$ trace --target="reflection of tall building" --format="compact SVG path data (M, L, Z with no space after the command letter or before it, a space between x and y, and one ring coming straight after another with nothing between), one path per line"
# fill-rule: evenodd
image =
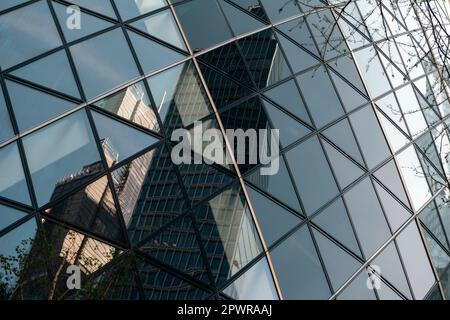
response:
M217 196L196 210L194 215L199 226L200 237L205 246L207 258L215 281L221 283L238 271L261 252L261 246L244 198L239 187L233 187ZM159 220L169 221L174 218L174 212L161 210L161 204L174 198L173 190L179 187L176 177L170 174L172 166L169 153L162 149L154 151L153 157L148 166L147 176L142 184L138 202L128 230L132 242L137 242L161 226ZM239 64L238 60L242 58L234 45L220 48L209 53L201 60L213 65L228 65L234 74L240 74L255 77L258 86L263 87L279 80L280 69L283 65L277 43L270 32L251 36L242 43L247 55L247 60L252 62L249 70L245 64ZM191 224L180 224L176 223L154 239L150 239L141 249L168 264L194 277L204 280L205 269L197 265L186 265L186 261L192 261L192 256L202 257L197 243L190 240L196 237ZM176 86L172 93L165 94L162 103L170 101L163 125L168 134L174 129L188 125L207 108L208 103L192 64L185 64L176 77ZM196 202L209 195L211 191L223 188L223 174L215 171L206 165L180 165L179 169L191 200ZM225 128L260 129L268 129L267 119L260 101L255 99L242 104L221 115ZM243 94L239 91L243 88L234 82L225 82L222 77L202 64L201 67L208 87L218 107L224 106L238 100ZM144 288L146 287L145 279L152 278L150 270L141 269L141 274L150 273L146 276L142 276ZM183 208L183 198L179 196L177 208ZM122 185L126 187L129 182L123 179ZM168 179L169 174L173 179ZM179 214L181 210L175 212Z

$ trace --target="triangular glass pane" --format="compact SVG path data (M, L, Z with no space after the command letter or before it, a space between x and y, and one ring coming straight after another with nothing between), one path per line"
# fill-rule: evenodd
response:
M367 271L363 270L342 292L338 295L337 300L377 300L373 289L368 288L367 284L368 284L370 280Z
M364 97L343 80L333 72L330 72L331 77L333 80L346 111L349 112L360 106L365 103L369 101Z
M449 248L447 241L446 235L442 224L440 218L437 208L434 201L431 201L421 212L419 216L420 220L425 226L428 230L440 243L443 246L448 250Z
M269 20L263 8L260 4L258 0L231 0L228 2L232 2L238 5L243 9L255 15L261 19L267 21Z
M116 16L109 0L71 0L70 2L72 3L93 11L110 17L116 19Z
M79 179L91 176L102 171L103 167L99 153L85 110L80 110L66 117L24 137L22 140L38 204L41 206L47 203L50 199L54 200L58 197L71 191L69 187L64 190L59 189L60 194L55 194L54 190L58 183L67 179ZM76 186L72 183L71 188Z
M246 97L253 93L251 90L241 84L236 82L233 80L210 68L203 64L200 64L200 68L202 72L207 86L211 94L215 104L218 109L225 107L238 100Z
M314 136L286 153L287 160L290 165L294 181L298 188L301 200L307 214L310 215L320 208L337 195L339 191L325 155L317 136Z
M75 107L77 103L70 102L45 93L11 81L7 81L7 86L17 123L20 131L24 131L53 118Z
M238 41L238 44L247 63L250 72L257 86L261 89L272 85L292 75L278 43L271 29L269 29L250 35Z
M113 24L107 21L97 17L91 15L85 12L80 12L80 26L72 26L69 22L70 17L68 13L68 7L55 2L53 5L62 30L67 42L71 42L79 39L86 36L107 28L113 26Z
M2 90L0 88L0 142L1 142L9 138L14 135L14 131L13 131L10 119L8 110L7 109Z
M426 179L427 180L431 190L433 194L439 191L440 191L441 188L447 184L446 180L442 177L442 173L438 172L432 164L432 162L420 152L416 152L420 163L422 167L422 174ZM439 160L436 161L439 162Z
M411 217L411 213L409 212L396 200L382 187L375 181L375 189L376 189L385 213L387 217L388 221L393 232L395 232L407 219Z
M138 245L138 249L148 255L171 266L176 269L205 283L209 283L209 279L207 274L207 270L196 235L191 218L187 217L182 217L156 234L145 240L145 242Z
M361 266L361 263L356 260L335 244L320 232L314 229L313 230L313 234L317 243L322 258L334 289L335 290L339 289L342 284Z
M397 300L403 300L403 298L401 297L395 292L383 281L376 275L372 275L375 279L377 278L379 279L374 281L379 281L380 285L379 289L377 289L377 293L379 298L379 300L386 300L390 301Z
M401 111L395 98L394 94L390 94L376 101L376 105L383 111L385 115L389 118L397 125L406 133L408 132L408 131L405 124L405 119Z
M399 130L397 126L396 126L378 109L378 113L380 121L382 125L382 127L393 150L395 152L399 150L408 143L410 142L410 141L406 134Z
M184 197L171 161L170 155L166 150L165 146L161 145L145 154L122 166L111 173L116 195L123 215L123 219L128 232L131 243L134 244L144 239L178 217L187 210L186 202Z
M344 119L331 127L323 131L323 135L345 152L361 165L364 164L363 160L356 141L351 129L350 125L347 119Z
M16 142L14 142L0 149L0 196L24 203L30 205L31 203L23 169L21 164L21 160Z
M302 221L302 219L283 208L271 200L267 198L260 193L249 187L247 189L250 201L255 213L259 227L260 227L267 246L271 246L276 241Z
M264 91L264 95L271 99L276 103L302 120L309 124L311 124L310 120L297 87L295 84L294 80L290 80L265 92Z
M159 126L157 118L153 110L151 102L143 82L138 82L97 102L95 102L95 105L122 118L144 127L155 132L159 132Z
M294 73L297 73L309 68L310 67L318 64L320 62L311 55L296 45L285 37L279 33L277 33L278 39L291 66Z
M194 66L193 62L188 62L176 66L147 79L148 84L157 108L158 112L167 135L170 136L171 132L176 128L186 127L195 121L201 119L209 114L212 110L207 95Z
M317 216L313 218L313 222L322 229L353 252L359 256L361 255L357 241L348 215L343 202L342 199L339 199L326 208Z
M63 50L57 52L11 72L10 74L60 92L79 98L79 92L72 73L65 51Z
M167 5L166 0L156 0L132 1L114 0L116 6L119 11L121 18L125 21L150 12L154 11Z
M355 62L351 56L345 55L347 56L340 57L332 61L326 63L330 66L339 74L346 79L358 89L362 92L366 93L355 63Z
M370 266L376 270L378 269L381 276L391 283L395 287L406 296L411 299L411 296L409 288L403 268L397 251L394 243L390 243L371 263Z
M264 26L265 25L261 22L248 15L242 11L236 8L232 5L222 0L221 0L220 4L229 23L233 32L236 36L242 34L255 30Z
M68 223L87 232L101 236L112 241L124 244L126 243L121 224L110 187L106 176L105 176L90 184L44 211L48 215L60 221ZM53 194L60 194L59 190L63 190L72 184L79 184L78 179L67 179L57 185Z
M348 52L345 40L339 30L341 30L336 25L336 21L330 10L321 10L321 11L308 15L307 18L312 33L316 41L318 47L323 57L327 60L334 57Z
M225 288L222 292L235 299L240 300L278 300L278 295L274 283L272 274L266 259L263 258L242 275Z
M305 102L316 125L319 128L344 115L344 111L342 107L336 92L331 82L327 69L322 65L297 77L298 82L304 98Z
M125 159L157 142L157 139L138 130L128 126L121 122L112 119L97 112L92 112L94 120L98 132L107 161L110 166Z
M250 75L247 70L247 68L243 59L236 44L237 43L232 42L224 46L222 46L214 50L209 51L202 55L198 56L198 60L200 60L206 63L219 69L226 74L236 80L248 85L250 85L252 82Z
M285 147L298 140L310 133L311 131L303 125L296 120L263 99L264 105L268 115L273 125L273 129L280 129L280 140L284 147Z
M376 171L374 174L375 177L405 204L409 207L409 203L401 180L396 165L394 161L391 161Z
M120 27L113 30L73 45L69 48L73 58L80 79L87 98L91 99L120 86L139 76L139 72L132 54L128 45L124 34Z
M274 175L261 175L260 170L255 171L245 178L245 179L282 202L287 205L294 209L298 212L302 212L300 206L299 201L296 195L293 184L291 180L283 157L279 157L279 168L278 172Z
M276 27L285 33L285 34L294 40L299 44L317 56L319 56L319 53L315 44L312 36L305 21L304 17L300 17L299 19L293 20Z
M186 47L180 33L172 14L169 9L165 11L160 12L132 23L130 25L148 34L164 41L170 44L183 50L187 51Z
M324 141L324 146L329 158L332 167L335 175L342 190L354 181L359 177L364 174L364 171L361 169L349 159L338 151L328 143Z
M145 299L150 300L203 300L212 294L204 290L194 286L190 283L167 272L151 264L145 259L139 259L137 265L140 281L144 290Z
M175 62L183 59L185 56L168 48L149 39L139 35L133 32L128 32L134 48L141 64L142 68L145 73L149 73L160 69Z
M331 293L325 277L323 269L307 227L303 227L270 252L270 254L275 271L276 270L279 283L284 298L289 300L300 299L326 299L330 297Z
M2 205L0 205L0 231L4 229L13 223L26 216L28 214L26 213L13 208Z

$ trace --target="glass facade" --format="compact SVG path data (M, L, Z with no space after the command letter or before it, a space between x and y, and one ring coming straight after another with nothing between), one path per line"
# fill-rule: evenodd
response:
M450 10L448 1L225 0L2 0L0 4L0 299L363 299L395 300L450 299L450 200L449 129L450 121L448 37ZM264 164L234 161L221 165L209 161L175 164L170 157L177 144L170 138L177 129L195 131L198 120L204 128L216 128L229 149L234 142L226 137L227 130L280 129L279 171L272 175L263 174ZM79 267L81 288L69 288L71 266ZM247 147L245 157L255 152Z

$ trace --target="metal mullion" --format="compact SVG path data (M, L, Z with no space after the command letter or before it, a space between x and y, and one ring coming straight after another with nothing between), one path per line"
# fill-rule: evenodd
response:
M199 74L199 77L210 102L214 112L217 118L217 122L224 138L227 149L233 161L234 166L239 178L239 182L241 186L243 193L250 211L252 218L254 224L261 243L264 249L266 248L266 245L254 211L251 204L240 170L237 164L233 154L231 154L231 149L230 144L226 137L224 128L219 114L205 81L197 61L195 57L193 57L193 61L196 69ZM191 49L174 8L170 0L168 0L170 6L176 22L186 43L188 50L192 55L192 49ZM282 299L282 294L278 282L277 277L274 271L270 256L266 252L266 257L271 271L274 283L277 289L278 296Z
M30 197L31 205L34 209L38 209L38 204L31 178L31 173L29 169L25 151L23 144L21 139L17 139L16 141L21 162L21 165L23 169L24 176L27 186L29 197ZM6 89L6 85L5 80L2 74L0 72L0 90L3 89L3 94L5 102L6 108L7 108L11 124L16 135L16 137L19 133L19 130L16 118L13 109L8 91Z

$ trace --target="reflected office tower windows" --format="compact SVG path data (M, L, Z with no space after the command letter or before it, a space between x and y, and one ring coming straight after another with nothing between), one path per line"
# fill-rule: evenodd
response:
M338 299L397 300L450 299L449 125L450 119L448 60L442 49L447 39L444 28L450 24L450 10L437 0L426 1L426 8L417 1L388 2L379 1L257 0L0 0L0 299L68 300L281 299ZM198 129L215 129L220 143L229 129L246 132L278 129L280 149L273 155L271 168L259 157L268 151L246 139L243 150L238 152L239 138L229 136L220 146L221 160L233 150L234 161L212 163L211 140L200 143L181 164L171 159L181 140L172 135L179 128L193 134ZM82 290L67 290L65 269L75 263L82 271ZM68 11L73 5L80 7L81 28L76 28L76 17ZM367 286L372 279L381 285L376 291ZM257 138L258 143L274 146L268 138ZM256 154L257 163L248 161ZM434 30L432 38L425 30Z

